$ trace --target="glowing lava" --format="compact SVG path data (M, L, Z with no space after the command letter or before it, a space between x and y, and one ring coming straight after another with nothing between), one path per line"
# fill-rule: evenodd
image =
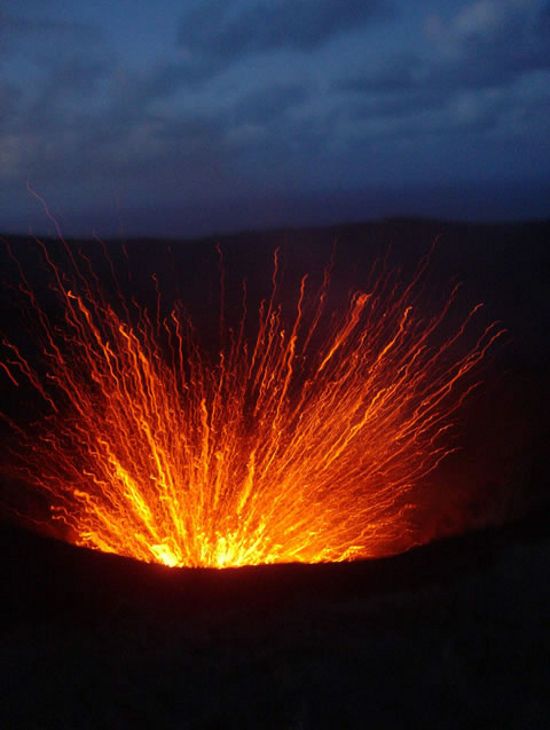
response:
M293 306L281 304L278 259L275 254L272 289L254 316L247 313L245 296L241 319L232 329L222 319L220 344L214 357L202 347L180 303L168 313L152 312L118 294L109 301L85 256L66 246L68 266L61 270L45 246L41 248L51 272L53 291L63 307L63 317L54 317L39 301L21 270L21 289L30 303L39 332L41 359L32 362L13 341L3 340L2 372L14 385L31 384L49 412L35 425L20 427L9 470L48 497L52 520L60 521L67 538L76 544L170 566L234 566L259 563L341 561L405 550L418 540L406 530L421 481L454 448L448 438L455 412L476 383L469 377L501 331L492 324L471 341L471 321L479 307L475 307L449 335L441 335L457 290L436 315L425 318L417 305L417 286L427 263L423 261L412 281L405 286L381 265L366 291L351 293L339 312L328 309L329 275L316 287L304 276L296 286Z

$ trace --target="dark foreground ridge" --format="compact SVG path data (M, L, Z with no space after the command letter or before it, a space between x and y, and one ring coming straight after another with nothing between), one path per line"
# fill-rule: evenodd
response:
M264 610L297 603L356 599L365 600L387 595L450 587L459 580L473 574L494 569L510 549L521 544L535 545L550 537L546 515L542 513L502 527L495 527L437 541L392 557L335 564L279 564L226 569L188 568L174 569L81 548L36 534L7 523L3 524L0 546L3 567L2 584L5 594L2 606L6 623L50 618L72 620L110 613L114 604L125 605L134 612L174 617L200 616L206 611L221 614L240 610L244 607Z
M4 524L1 540L3 602L3 654L6 679L2 727L313 728L412 727L542 727L550 709L546 692L550 679L550 629L547 617L550 589L547 579L550 550L547 514L536 515L517 523L446 539L391 558L334 565L282 565L223 570L171 569L81 549Z

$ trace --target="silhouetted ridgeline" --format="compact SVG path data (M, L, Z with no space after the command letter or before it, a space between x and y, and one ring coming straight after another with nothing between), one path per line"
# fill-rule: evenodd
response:
M270 286L273 250L279 246L286 279L291 284L306 271L317 275L334 258L332 281L335 294L365 285L368 272L377 257L386 256L392 265L411 271L436 238L438 242L430 267L433 295L446 293L451 281L463 282L465 303L483 301L491 318L503 321L510 330L512 342L506 349L508 362L537 368L546 367L550 348L546 334L550 318L550 305L546 286L550 275L550 222L491 224L449 223L429 220L391 219L386 221L318 228L247 232L190 240L129 239L124 242L129 257L122 254L120 241L107 242L106 247L116 266L131 271L130 281L120 280L123 289L127 287L143 301L155 301L150 276L152 271L158 272L163 298L168 305L178 295L205 324L217 317L219 291L217 243L221 244L228 288L239 293L242 280L247 279L250 298L265 296ZM10 235L2 237L11 243L32 283L47 288L44 270L31 239ZM3 286L0 301L1 325L9 327L17 305L11 290ZM106 271L102 248L96 241L77 241L85 252L91 254L100 271ZM16 271L7 258L5 247L0 245L0 260L4 281L14 282ZM49 241L48 245L61 248L59 242Z

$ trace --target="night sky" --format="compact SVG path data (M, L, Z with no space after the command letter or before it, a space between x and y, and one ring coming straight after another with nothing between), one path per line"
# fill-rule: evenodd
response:
M400 214L479 220L542 218L550 214L550 3L546 0L330 0L142 0L3 0L0 7L0 227L5 232L49 231L48 221L26 189L27 181L46 198L67 234L191 235L254 227L319 224Z

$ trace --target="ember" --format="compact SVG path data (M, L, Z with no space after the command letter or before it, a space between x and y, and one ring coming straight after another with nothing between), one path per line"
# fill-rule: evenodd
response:
M165 313L105 293L87 257L66 244L66 266L60 267L44 244L40 245L52 278L51 288L64 310L60 321L39 300L21 269L20 288L32 309L39 331L40 358L31 360L13 339L3 341L2 371L14 387L26 382L36 391L48 412L37 424L11 426L19 432L6 469L48 497L51 519L74 544L170 566L235 566L261 563L343 561L402 551L419 541L407 528L424 478L455 448L450 437L456 413L476 384L475 369L502 331L493 323L471 339L479 304L448 335L448 320L458 289L454 289L438 312L427 318L418 301L418 286L429 262L427 257L407 284L379 263L367 288L350 294L338 312L328 305L330 274L314 285L307 276L295 283L292 309L282 304L279 256L275 252L271 290L254 315L248 312L245 292L240 321L230 326L221 312L220 341L214 357L204 348L180 302Z

